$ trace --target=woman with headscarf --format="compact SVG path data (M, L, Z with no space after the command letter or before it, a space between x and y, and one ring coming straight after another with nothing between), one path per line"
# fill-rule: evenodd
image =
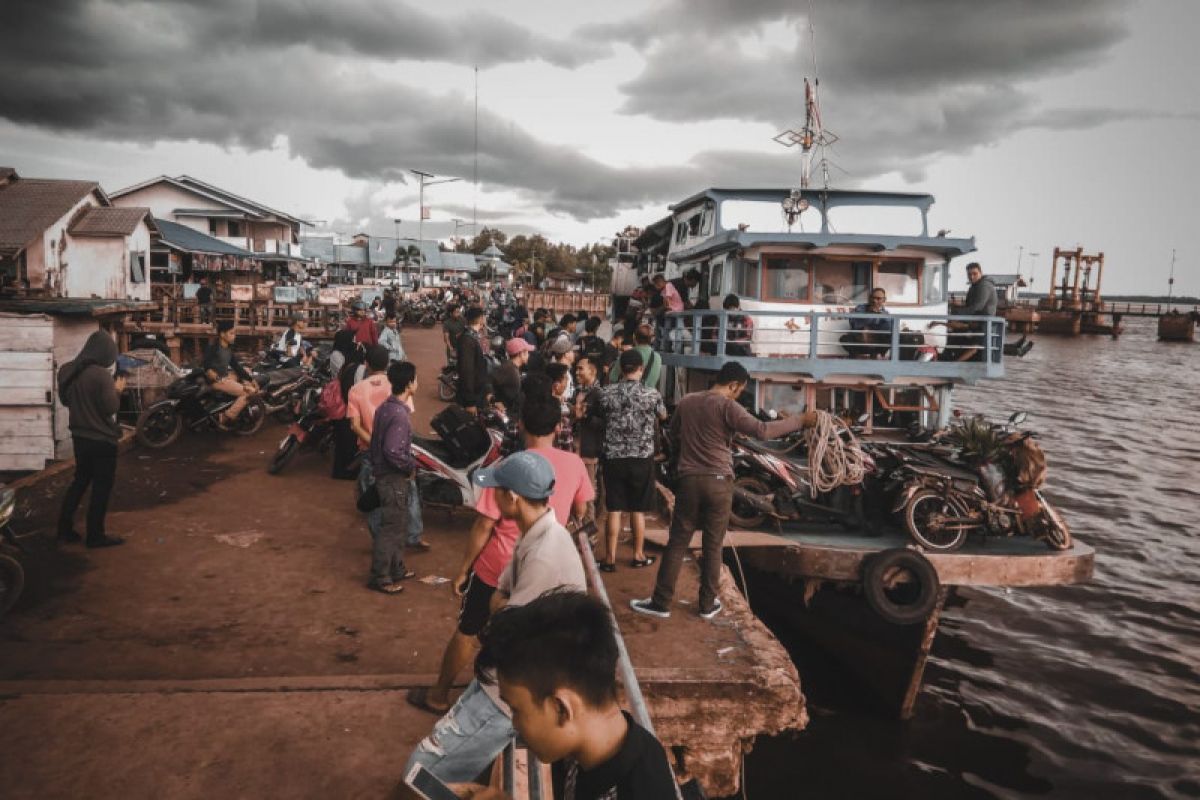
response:
M353 385L366 374L363 349L355 344L353 331L341 330L334 337L334 353L330 358L331 371L338 381L344 407L348 402L349 392ZM357 452L357 439L345 415L339 419L333 420L334 440L334 455L332 469L332 477L336 479L352 480L357 478L357 471L351 467ZM334 355L342 355L338 369L333 371L335 364Z
M342 368L357 348L355 341L354 332L347 329L343 329L336 332L333 339L333 348L329 358L329 364L330 374L335 376L339 375Z
M68 409L75 461L74 477L63 499L59 517L57 534L59 541L73 543L83 538L74 530L73 517L90 484L91 494L87 515L86 546L94 548L123 544L123 539L106 534L105 521L108 502L114 484L120 432L116 417L125 383L124 376L114 378L110 371L119 352L114 341L105 331L96 331L91 334L76 359L63 365L58 374L58 398Z

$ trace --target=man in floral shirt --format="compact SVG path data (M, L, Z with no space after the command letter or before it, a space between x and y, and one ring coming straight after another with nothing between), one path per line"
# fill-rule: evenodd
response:
M634 556L631 566L640 568L653 564L655 559L644 554L644 512L655 509L655 477L654 464L656 423L668 419L660 392L640 382L645 366L641 352L632 350L622 353L618 362L621 374L621 380L598 391L593 408L605 421L601 466L606 495L607 518L605 558L599 568L607 572L615 571L616 548L624 512L629 515L634 544Z

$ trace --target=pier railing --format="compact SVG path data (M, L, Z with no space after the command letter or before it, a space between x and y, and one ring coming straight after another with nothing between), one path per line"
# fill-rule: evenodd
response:
M832 375L855 375L887 381L902 378L929 378L971 383L981 379L1002 377L1005 321L1002 317L914 314L873 314L835 311L747 310L741 311L692 310L667 314L659 348L665 365L715 371L730 359L742 363L750 372L793 373L820 380Z

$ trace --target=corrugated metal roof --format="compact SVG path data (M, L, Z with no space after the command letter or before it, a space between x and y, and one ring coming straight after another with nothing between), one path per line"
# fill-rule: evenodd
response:
M91 207L82 210L70 224L68 228L69 233L76 236L127 236L133 234L142 220L148 220L148 224L153 231L154 225L149 208L141 207Z
M243 257L254 257L249 251L237 247L183 225L166 220L156 218L155 222L161 234L163 244L176 249L188 252L198 252L212 254L232 255Z
M101 316L139 311L153 310L157 307L154 302L148 301L88 298L0 298L0 311L30 314L35 313L74 316Z
M0 188L0 254L14 256L70 211L72 207L90 193L99 190L98 183L90 181L57 180L16 177L9 183Z

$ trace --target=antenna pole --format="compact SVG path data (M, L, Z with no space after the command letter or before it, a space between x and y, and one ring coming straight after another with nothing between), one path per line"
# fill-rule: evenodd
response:
M473 203L472 232L473 238L477 233L477 212L478 178L479 136L479 115L478 68L477 64L474 68L474 157L472 179L473 177Z
M1170 274L1168 282L1168 293L1167 300L1169 305L1172 299L1174 279L1174 271L1176 260L1176 251L1174 248L1172 252L1170 270Z

